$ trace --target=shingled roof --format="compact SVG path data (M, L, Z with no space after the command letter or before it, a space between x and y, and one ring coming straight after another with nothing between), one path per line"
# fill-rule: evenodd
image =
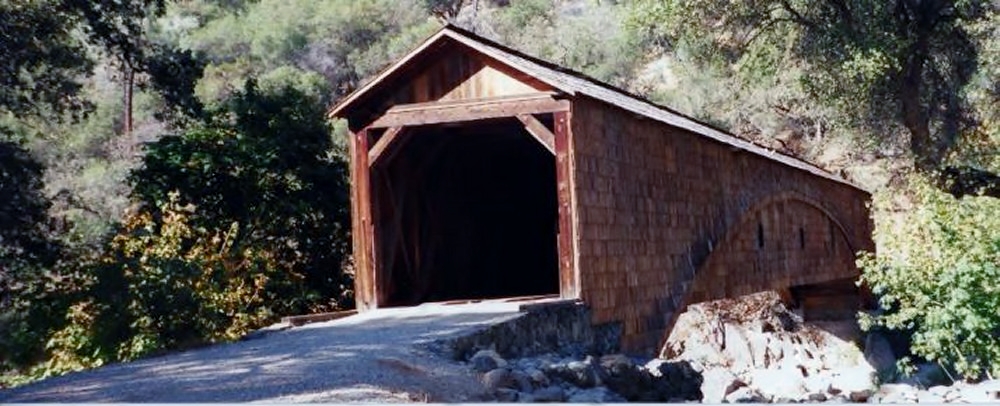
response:
M377 87L388 79L398 76L409 61L444 41L452 40L534 78L570 96L584 96L598 100L641 116L671 125L751 153L863 191L864 189L815 165L798 158L758 145L669 108L650 101L642 97L590 77L584 74L525 54L453 25L446 25L401 59L383 71L370 81L341 100L330 110L329 116L341 117L352 105L370 96Z

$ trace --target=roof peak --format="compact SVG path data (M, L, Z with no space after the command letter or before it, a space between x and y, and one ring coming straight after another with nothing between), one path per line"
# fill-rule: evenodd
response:
M572 96L582 95L657 121L695 133L748 152L852 187L867 192L866 190L803 159L774 150L736 136L709 123L704 122L652 101L644 97L596 79L585 74L527 54L448 22L403 57L378 74L373 79L344 98L330 110L329 116L343 116L350 106L369 95L379 84L398 74L406 64L428 50L435 44L448 38L472 50L543 82L552 87Z

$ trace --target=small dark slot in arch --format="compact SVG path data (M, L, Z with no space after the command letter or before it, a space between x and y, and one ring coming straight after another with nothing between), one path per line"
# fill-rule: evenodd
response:
M799 237L800 247L801 249L805 249L805 244L806 246L805 240L805 236L804 227L800 227L799 230Z
M757 234L757 244L758 248L763 248L764 246L764 229L762 223L758 223Z

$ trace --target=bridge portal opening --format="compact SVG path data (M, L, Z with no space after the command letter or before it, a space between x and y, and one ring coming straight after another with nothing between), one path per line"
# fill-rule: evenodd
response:
M446 126L423 126L404 130L393 153L373 166L371 174L376 250L376 283L380 306L398 306L440 301L559 294L559 278L557 246L558 214L555 159L552 153L530 135L515 118Z

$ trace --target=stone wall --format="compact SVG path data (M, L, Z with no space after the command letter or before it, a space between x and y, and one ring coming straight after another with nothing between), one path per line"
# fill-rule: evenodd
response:
M479 350L493 350L505 358L515 358L547 353L560 353L568 355L595 354L605 354L618 352L621 332L620 323L611 322L596 326L591 323L592 318L589 307L578 301L564 301L555 303L528 304L521 307L523 315L458 337L442 340L433 344L436 349L457 360L467 360Z

